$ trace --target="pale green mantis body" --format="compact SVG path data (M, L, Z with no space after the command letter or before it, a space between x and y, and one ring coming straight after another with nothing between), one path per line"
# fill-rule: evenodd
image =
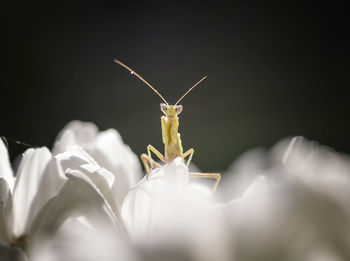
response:
M177 104L184 97L195 87L207 77L205 76L193 86L173 105L169 105L169 104L158 91L133 70L121 62L115 59L114 61L131 72L131 74L136 76L153 90L165 103L160 103L161 110L164 114L161 118L162 134L162 138L164 145L164 155L151 145L147 145L147 154L141 154L141 160L147 173L147 178L153 168L162 166L152 159L151 152L153 152L163 163L171 163L175 158L179 157L183 159L188 158L186 165L188 167L192 159L194 152L193 148L183 152L182 144L178 130L179 124L179 120L178 115L182 112L183 106ZM190 177L199 178L211 178L216 179L215 185L213 186L213 190L215 191L221 179L221 175L217 173L198 173L190 172Z

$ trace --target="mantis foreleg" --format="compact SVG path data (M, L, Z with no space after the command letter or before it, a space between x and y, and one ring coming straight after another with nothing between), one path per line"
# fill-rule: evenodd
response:
M151 160L152 159L151 155L151 151L162 161L165 163L166 161L165 162L165 157L156 149L151 145L148 145L147 148L148 156Z
M148 145L147 148L148 155L141 155L141 160L143 163L145 167L147 174L147 178L152 168L153 170L153 165L156 165L157 163L157 167L160 167L160 165L153 160L151 156L151 152L153 152L161 161L165 162L165 157L156 149L151 145Z
M209 178L216 179L216 181L212 189L212 191L214 191L216 190L219 183L221 179L221 175L218 173L198 173L190 172L190 177L197 178Z
M194 153L194 149L192 148L190 149L184 153L183 152L182 158L184 159L188 156L189 156L188 160L186 164L187 168L188 167L192 159Z
M143 164L145 168L147 175L149 174L152 168L152 166L154 166L158 168L159 167L161 167L161 165L153 160L154 159L150 158L149 157L147 154L143 153L140 157Z

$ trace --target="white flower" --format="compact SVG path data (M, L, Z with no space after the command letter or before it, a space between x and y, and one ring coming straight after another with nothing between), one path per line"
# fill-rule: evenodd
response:
M33 261L52 260L135 260L236 260L243 261L266 260L299 260L304 261L327 260L341 261L350 260L350 161L347 156L341 155L300 138L280 142L269 151L258 149L246 153L236 160L226 173L216 193L190 179L188 169L179 158L154 170L136 184L140 169L136 157L122 141L116 131L98 132L96 126L89 123L73 122L64 129L55 147L55 165L49 157L47 166L57 169L68 169L54 178L42 174L40 184L51 184L53 192L43 190L46 196L34 196L33 202L41 198L32 208L38 217L31 218L29 234L42 239L43 231L50 234L53 229L56 233L43 239L41 248L37 243L32 249L31 256ZM1 216L11 214L9 189L0 195L4 203L0 211ZM7 219L0 226L0 235L7 235ZM90 153L88 154L77 148L59 153L78 144L82 146ZM12 175L4 173L3 181ZM120 187L112 184L121 180ZM3 169L12 170L5 163ZM2 182L1 186L7 187L7 183ZM45 198L52 198L47 203Z
M114 128L99 132L95 124L88 122L72 121L60 132L53 148L53 153L56 154L67 150L77 145L81 146L85 150L99 163L99 165L112 172L115 177L115 181L112 189L117 206L118 209L120 209L124 198L130 188L136 184L140 180L142 173L141 167L137 157L128 146L124 144L120 135Z

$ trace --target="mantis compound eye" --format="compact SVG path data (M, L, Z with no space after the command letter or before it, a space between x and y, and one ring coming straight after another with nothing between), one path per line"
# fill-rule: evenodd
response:
M177 105L175 111L176 109L176 113L179 114L182 112L183 108L183 106L181 105Z
M161 103L160 106L162 112L165 113L167 109L167 105L165 103Z

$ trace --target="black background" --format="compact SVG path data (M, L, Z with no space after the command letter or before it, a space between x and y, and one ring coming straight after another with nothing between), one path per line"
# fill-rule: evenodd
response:
M223 170L241 153L253 147L260 146L269 147L283 137L299 134L350 154L349 131L349 38L348 8L334 1L329 3L288 1L175 2L95 1L9 1L2 8L2 38L1 113L0 134L35 145L51 146L59 130L72 119L95 122L100 129L117 128L125 141L138 154L144 152L147 145L151 144L163 151L161 140L159 98L135 77L113 62L113 58L120 59L149 81L170 103L174 103L185 91L202 77L208 75L207 79L182 101L184 109L180 117L180 130L184 149L195 148L194 162L204 171ZM10 144L11 157L21 152L26 148Z

